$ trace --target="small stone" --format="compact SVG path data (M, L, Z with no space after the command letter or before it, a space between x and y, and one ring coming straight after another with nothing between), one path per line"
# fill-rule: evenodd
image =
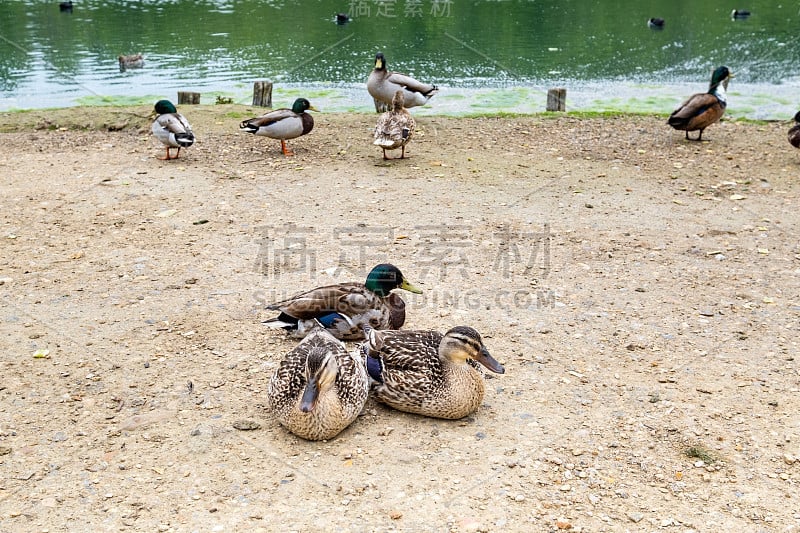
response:
M570 485L568 484L564 484L559 487L559 490L563 492L568 492L572 490Z
M517 494L514 498L515 501L520 502L525 501L525 496L521 494Z
M402 512L395 510L391 511L390 511L389 515L392 520L396 520L401 519L403 515Z
M572 524L569 522L561 520L557 520L555 524L558 530L568 530L572 529Z
M791 465L795 463L799 459L793 455L788 453L783 455L783 460L786 464Z
M628 512L627 515L628 519L635 523L639 523L644 517L645 516L641 513L637 512Z
M704 310L700 310L699 313L702 316L709 317L713 317L715 314L713 310L707 309L702 309Z
M233 423L233 427L238 430L243 431L248 431L257 430L261 428L260 424L254 421L250 420L238 420Z

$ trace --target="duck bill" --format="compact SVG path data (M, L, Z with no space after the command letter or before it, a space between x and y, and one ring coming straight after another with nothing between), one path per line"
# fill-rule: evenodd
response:
M306 386L303 393L300 404L300 410L305 413L311 412L315 407L319 394L319 385L315 379L311 379Z
M383 68L383 60L380 58L376 58L375 65L375 69L377 69L379 70Z
M308 109L309 110L313 111L320 112L319 109L318 109L312 105L310 105Z
M407 280L403 279L399 287L399 288L410 292L416 294L422 294L423 291L410 283Z
M499 362L493 358L486 348L482 348L477 356L477 361L485 367L491 371L498 374L504 374L505 371L503 366Z

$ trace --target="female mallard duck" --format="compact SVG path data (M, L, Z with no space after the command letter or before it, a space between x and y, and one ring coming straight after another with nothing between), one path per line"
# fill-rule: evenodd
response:
M795 114L794 119L796 123L788 132L788 139L791 145L797 148L800 148L800 110Z
M397 90L392 100L392 109L384 113L379 118L374 133L374 144L383 149L383 159L387 160L386 150L402 149L400 159L404 159L404 154L405 146L410 140L415 128L415 120L404 107L404 98L402 90Z
M360 346L366 359L367 372L374 381L372 391L378 400L398 410L433 417L449 419L459 419L472 413L480 406L485 392L484 379L475 362L479 363L493 372L503 374L505 369L490 355L477 331L468 326L458 326L449 330L444 336L434 331L378 331L365 328L366 341Z
M713 73L708 92L695 94L691 96L678 108L671 114L668 120L668 124L677 130L685 130L687 140L701 140L704 129L720 120L724 113L727 105L726 90L730 79L733 75L726 66L720 66ZM698 139L689 139L688 132L699 130Z
M122 55L118 56L119 68L121 72L123 72L128 69L133 69L142 68L144 65L144 59L142 53L130 55Z
M274 110L261 116L243 121L240 126L240 130L258 135L280 140L282 153L287 156L295 155L292 151L288 149L285 140L299 137L312 131L314 124L312 116L305 111L310 110L317 111L306 98L297 98L291 109L283 108Z
M160 100L155 105L155 113L158 115L152 125L152 132L157 139L166 147L166 157L160 159L165 160L178 159L181 147L187 148L195 142L195 137L188 121L178 112L173 104L168 100ZM177 151L174 159L170 155L170 148L176 147Z
M267 391L270 407L280 424L299 437L310 440L330 439L346 428L361 412L368 395L368 379L362 360L357 355L348 352L342 343L318 325L294 349L287 353L270 380Z
M391 104L394 96L398 90L403 90L404 104L407 108L424 105L438 90L436 86L420 82L406 75L388 71L385 58L383 53L378 53L375 58L375 65L367 81L367 88L369 93L374 99L387 104Z
M368 275L365 283L349 282L320 287L294 296L288 299L267 305L267 309L281 311L278 317L263 322L269 327L282 328L291 332L293 336L303 338L317 320L336 338L344 340L356 340L362 338L362 326L368 325L376 329L399 329L405 321L405 303L401 297L390 291L399 288L418 294L422 292L408 282L398 268L390 264L378 264Z

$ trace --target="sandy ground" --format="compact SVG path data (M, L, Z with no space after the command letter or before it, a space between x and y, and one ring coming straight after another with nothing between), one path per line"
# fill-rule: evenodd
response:
M254 111L242 106L183 107L200 140L177 161L161 162L143 108L0 114L2 375L0 388L0 531L46 531L797 531L800 527L800 375L797 361L800 314L800 153L786 142L787 125L724 122L707 130L708 143L691 143L666 126L664 117L421 119L407 160L384 162L370 140L375 116L317 114L314 132L290 143L298 156L284 159L277 142L241 134L236 126ZM406 328L444 330L462 323L477 328L507 374L489 380L485 402L473 416L453 422L402 414L371 401L360 418L331 442L305 442L284 431L265 410L267 380L293 341L263 326L263 303L306 288L341 280L361 280L374 263L394 262L425 294L404 296L410 307Z

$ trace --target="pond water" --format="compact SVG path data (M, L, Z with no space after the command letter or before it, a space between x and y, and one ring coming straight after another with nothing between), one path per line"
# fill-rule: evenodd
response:
M306 0L73 0L72 11L59 10L59 0L3 0L0 4L0 110L152 102L163 97L175 99L178 89L202 92L202 103L214 103L217 95L250 104L254 80L271 80L275 82L274 104L282 107L301 94L326 111L368 111L374 108L364 86L377 50L385 53L391 68L440 85L441 91L426 108L414 111L423 114L460 114L543 111L548 87L567 87L567 110L669 112L687 95L706 90L712 69L725 63L736 75L729 88L729 114L754 118L787 119L800 107L800 6L794 2L755 0L740 6L717 2L643 0L636 2L617 0ZM143 53L144 68L119 71L118 55ZM732 8L747 8L752 14L743 20L730 17ZM651 16L666 19L662 30L650 28L646 22ZM342 25L333 21L335 12L347 12L352 20Z

